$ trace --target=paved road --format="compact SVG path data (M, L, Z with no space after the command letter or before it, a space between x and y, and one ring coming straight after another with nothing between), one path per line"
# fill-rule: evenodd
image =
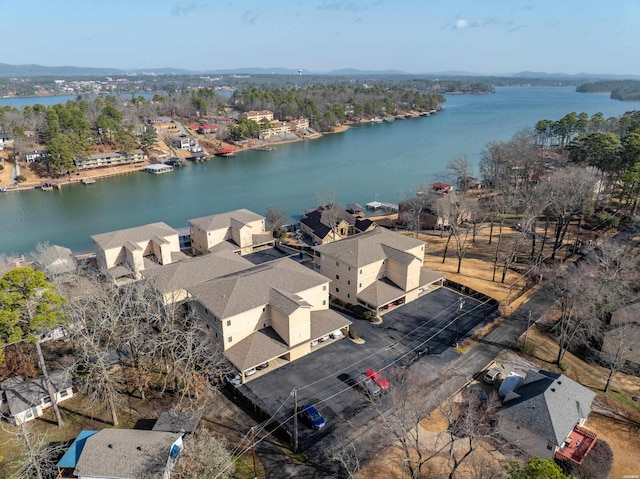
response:
M452 371L450 378L429 391L429 395L440 395L444 390L451 391L453 387L460 388L477 375L504 349L511 348L513 343L526 329L529 311L534 321L538 319L552 306L553 299L547 286L533 294L531 298L473 348L460 355L453 348L449 348L438 355L423 355L411 366L412 370L422 373L430 379L445 376L447 371ZM315 479L331 477L341 477L337 465L328 458L328 452L333 440L333 436L326 436L306 450L308 460L303 464L294 464L290 457L284 454L281 447L269 438L259 443L257 450L260 460L264 466L267 479L294 478ZM364 441L367 435L376 431L370 426L376 415L374 408L365 408L347 422L334 428L333 434L346 435L355 442ZM364 450L360 462L365 462L377 452Z

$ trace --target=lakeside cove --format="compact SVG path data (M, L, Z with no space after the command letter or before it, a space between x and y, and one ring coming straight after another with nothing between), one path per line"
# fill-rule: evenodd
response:
M416 183L444 180L446 162L459 155L467 155L472 165L477 166L485 145L491 141L506 141L523 128L531 128L540 119L558 119L570 112L603 113L604 117L618 116L629 110L640 109L640 102L623 103L610 100L607 94L580 94L570 87L542 87L520 88L498 87L493 95L455 95L447 97L446 108L436 115L389 123L360 123L339 134L328 134L311 141L304 140L281 144L269 152L241 148L235 158L215 158L175 169L169 174L133 174L144 168L119 168L90 186L82 184L80 176L73 175L70 182L45 194L33 188L19 190L21 194L0 193L0 223L4 226L0 238L0 251L8 255L29 253L40 242L62 245L78 252L91 251L91 235L159 221L163 221L175 228L187 226L187 219L245 207L262 215L273 204L288 213L293 223L306 208L318 205L321 197L331 196L338 203L365 203L375 200L396 204ZM97 179L96 170L91 170L85 175Z

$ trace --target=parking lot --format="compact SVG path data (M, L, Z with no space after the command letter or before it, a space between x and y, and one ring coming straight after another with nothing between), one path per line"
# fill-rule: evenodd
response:
M314 405L326 419L328 427L316 432L304 427L300 427L301 443L312 442L331 430L331 425L353 416L369 404L361 389L353 388L347 380L348 373L353 370L364 371L372 369L384 372L389 367L414 365L420 371L440 369L456 356L452 348L456 340L456 327L459 342L474 328L495 318L497 314L495 307L487 305L446 288L439 288L384 315L382 324L374 325L364 320L354 320L353 325L366 344L356 344L347 338L332 339L305 357L263 375L239 387L238 392L254 403L256 407L268 415L275 415L275 421L288 423L283 428L292 432L292 416L294 405L292 392L296 387L298 405L309 403Z

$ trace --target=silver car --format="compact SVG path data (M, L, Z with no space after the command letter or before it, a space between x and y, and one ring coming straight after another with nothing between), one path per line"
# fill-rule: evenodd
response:
M381 388L376 384L368 377L363 373L355 370L350 372L348 376L350 381L352 385L357 386L364 390L367 394L373 397L379 396L381 392Z

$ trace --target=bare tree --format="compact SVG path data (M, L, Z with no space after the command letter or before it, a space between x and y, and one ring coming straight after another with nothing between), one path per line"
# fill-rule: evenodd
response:
M604 334L604 340L601 353L601 359L609 370L604 390L606 393L608 391L612 378L617 371L624 369L626 362L636 355L634 350L640 342L640 324L636 321L612 327Z
M420 422L429 416L436 406L436 401L432 402L424 397L424 392L435 385L429 384L424 377L406 369L390 371L389 375L392 386L389 391L389 400L391 405L387 411L380 411L378 416L382 430L386 433L387 445L391 452L392 460L400 465L412 479L419 479L424 476L425 466L439 452L426 450L421 441Z
M447 421L449 428L445 431L446 439L446 449L449 459L449 479L453 479L459 469L473 454L478 448L493 449L493 442L498 436L498 412L500 408L500 402L497 395L491 395L485 400L481 397L476 389L470 388L464 388L459 394L449 395L439 404L438 408Z
M456 254L458 260L457 273L460 273L462 262L472 242L470 236L470 230L468 221L471 217L471 205L466 199L452 193L441 196L436 203L438 214L442 216L448 224L450 229L448 238L444 248L443 259L444 264L451 239L454 239Z
M538 186L541 195L548 198L548 214L556 220L555 238L551 258L555 258L556 251L562 246L569 224L575 216L587 213L594 203L597 180L596 171L592 168L575 167L571 166L552 173L546 181L541 182Z
M10 442L14 442L17 448L22 449L22 453L17 460L10 463L11 467L15 468L15 473L9 477L19 479L29 479L33 478L42 479L46 479L56 477L57 473L56 465L59 458L67 448L66 444L52 442L46 433L38 432L33 431L33 424L22 423L17 426L13 427L2 424L2 430L11 437Z
M186 438L184 450L181 455L179 465L182 472L181 477L185 479L215 478L228 479L234 477L235 469L234 461L228 449L227 440L222 436L216 435L208 429L202 427L192 436Z
M567 349L579 341L583 341L596 333L602 326L602 321L596 314L596 309L599 292L596 282L593 278L593 269L585 263L577 265L572 265L555 279L553 291L560 308L560 320L553 326L559 341L559 347L556 362L560 364Z
M471 183L473 168L467 156L463 154L455 157L449 161L446 167L448 173L456 185L458 190L462 196L466 196L466 193Z
M416 236L423 227L423 215L427 214L431 214L435 216L435 225L437 226L439 222L439 218L437 214L434 210L434 204L437 198L437 194L433 190L431 186L421 183L417 183L413 188L410 194L407 194L401 205L402 211L399 219L408 226L408 227Z
M360 463L358 447L355 443L346 437L339 436L341 437L335 437L329 450L329 457L343 468L349 478L353 478L356 473L360 470Z

